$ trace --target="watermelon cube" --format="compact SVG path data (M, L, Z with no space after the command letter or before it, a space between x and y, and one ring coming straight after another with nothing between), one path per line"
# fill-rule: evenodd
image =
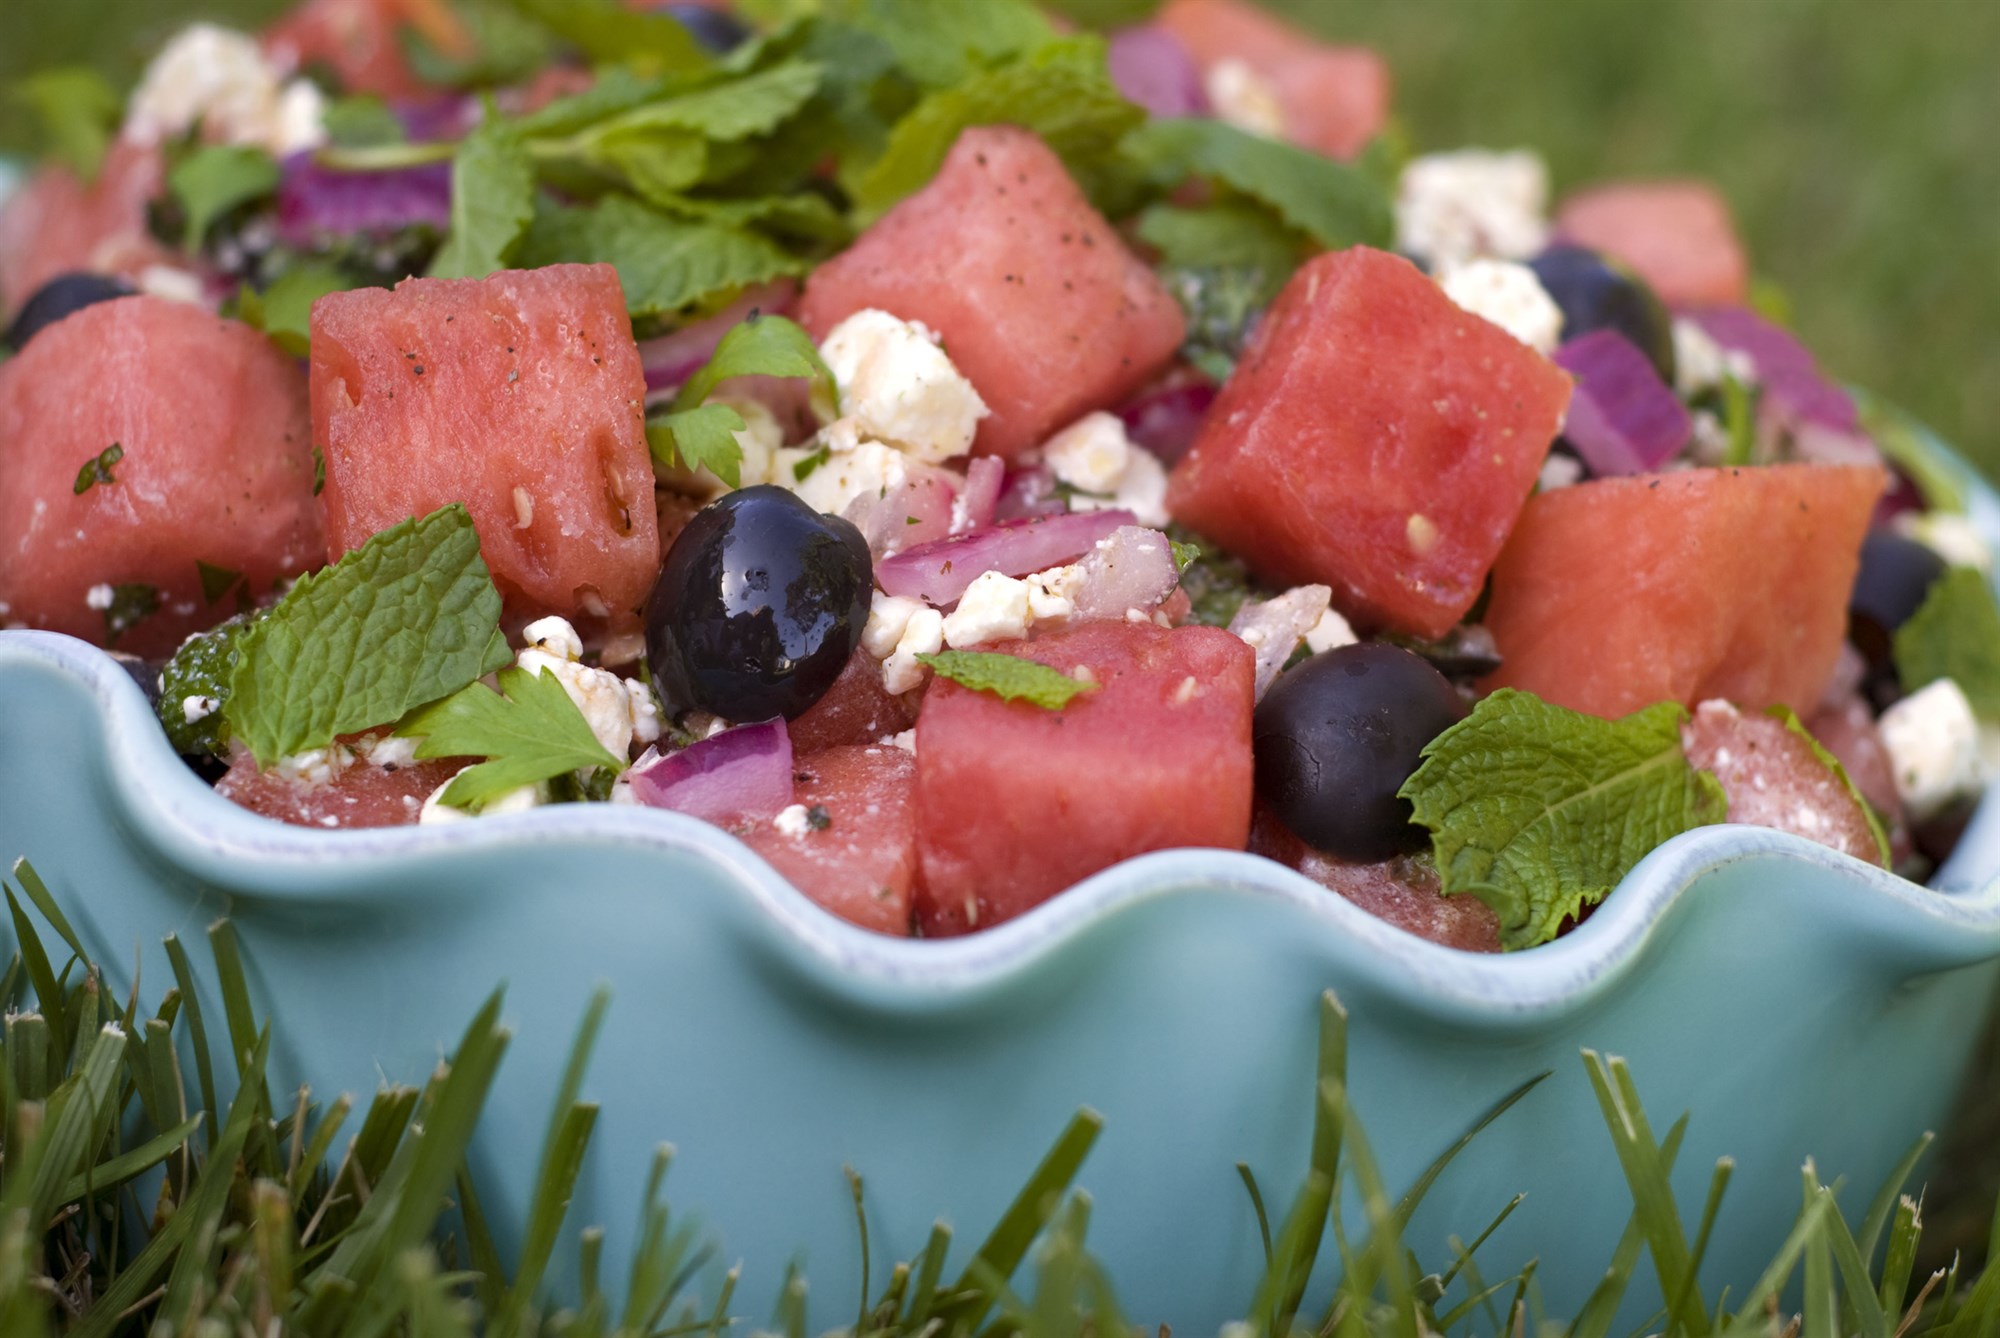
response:
M265 32L262 43L272 56L292 66L319 64L336 74L346 92L412 100L426 91L404 52L405 29L420 28L430 44L452 54L463 54L467 45L461 26L441 0L305 0Z
M111 146L94 181L84 185L67 167L52 163L39 169L0 212L0 316L15 311L45 283L63 272L84 270L135 277L151 264L175 263L177 256L148 233L146 215L148 203L165 189L160 150L121 141Z
M1167 505L1174 517L1246 559L1274 584L1328 584L1336 608L1358 626L1437 638L1472 606L1560 426L1572 383L1563 371L1505 331L1461 309L1407 260L1358 246L1316 257L1299 270L1274 302L1190 450L1173 471Z
M1594 480L1537 495L1529 502L1493 572L1492 596L1484 617L1501 654L1502 667L1482 685L1518 687L1570 708L1611 719L1663 700L1689 705L1719 697L1753 711L1780 703L1808 713L1819 703L1841 650L1860 546L1887 475L1875 465L1784 464L1751 468L1712 468Z
M1698 180L1613 183L1585 190L1568 198L1559 209L1556 222L1558 234L1565 240L1593 248L1629 266L1670 306L1738 305L1746 300L1750 267L1726 201L1712 186Z
M1691 766L1713 772L1727 796L1726 821L1783 830L1871 863L1881 862L1881 851L1862 803L1805 738L1782 719L1760 713L1746 714L1724 700L1702 701L1682 729L1683 747Z
M1084 196L1053 151L1024 129L989 125L962 133L934 181L874 223L851 248L819 267L807 282L799 319L819 339L855 311L873 308L928 325L992 411L979 428L974 453L1014 457L1084 414L1116 404L1166 365L1183 339L1184 319L1179 305Z
M264 598L276 582L317 566L323 555L304 381L297 364L252 328L193 306L148 296L132 296L89 306L45 328L0 370L0 620L60 632L148 657L166 656L187 636L236 613L240 600ZM105 464L79 493L79 471L98 460Z
M308 779L291 776L278 769L260 770L255 758L244 751L216 783L216 793L245 809L290 825L331 829L355 829L413 825L418 822L425 799L474 759L447 758L384 766L365 758L355 758L326 778Z
M881 663L863 647L858 647L824 696L786 725L795 755L802 756L846 745L876 744L915 725L921 692L890 693L885 686Z
M1013 918L1090 874L1142 852L1179 847L1245 848L1252 794L1251 722L1254 655L1247 643L1220 629L1106 621L995 648L1097 683L1058 712L933 679L917 722L917 793L923 886L916 905L919 926L927 937L960 934Z
M851 923L886 934L909 935L913 892L918 866L914 791L916 766L909 753L894 746L844 746L825 750L795 763L795 802L813 814L802 831L793 824L759 822L741 839L818 905Z
M391 290L359 289L321 298L312 313L311 397L313 434L326 455L325 507L328 555L335 558L392 524L457 501L466 505L480 536L483 555L513 617L559 615L596 626L637 615L661 561L651 463L643 429L644 378L616 272L608 265L570 265L463 280L410 279Z

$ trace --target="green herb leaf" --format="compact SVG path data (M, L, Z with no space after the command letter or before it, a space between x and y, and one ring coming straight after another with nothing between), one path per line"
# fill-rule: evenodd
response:
M716 403L660 414L648 420L645 431L654 457L667 466L683 465L689 469L707 469L731 489L739 487L742 450L734 435L748 426L738 412L726 404Z
M628 9L614 0L512 0L515 9L573 46L594 63L626 65L645 73L682 73L703 70L712 64L710 57L684 26L663 14L651 14Z
M198 576L206 604L213 605L242 581L242 573L228 568L197 560L196 564Z
M380 98L369 95L352 95L332 100L325 109L322 123L331 144L343 148L375 147L406 142L406 134L402 123Z
M704 401L722 381L735 377L757 375L811 380L815 395L826 398L832 413L838 413L837 390L833 376L807 332L789 318L773 315L753 315L735 325L723 335L710 359L683 384L674 401L676 409L691 407Z
M885 42L894 53L897 63L917 82L931 89L961 84L982 68L1031 51L1053 40L1056 34L1043 16L1027 0L982 0L968 4L941 4L933 0L835 0L827 6L833 17Z
M499 693L475 682L451 696L413 712L398 727L397 734L422 738L415 751L419 758L472 756L490 759L461 772L441 796L444 804L476 811L507 792L577 770L602 767L617 771L625 764L605 749L559 680L552 674L511 667L499 671Z
M608 118L662 96L669 84L662 78L641 76L626 67L613 65L602 69L589 87L577 93L555 99L538 110L513 119L512 127L524 139L552 139L577 135Z
M498 625L502 604L479 551L478 537L464 506L455 504L386 529L330 567L302 577L285 597L253 625L243 638L224 709L229 727L265 767L287 755L327 745L335 736L399 719L413 707L443 697L508 661L510 655Z
M107 643L114 646L123 634L160 607L161 599L157 588L147 583L133 582L112 586L112 598L104 611Z
M743 77L699 88L690 92L649 101L607 118L589 132L590 137L660 130L687 130L711 140L732 141L767 133L798 112L819 89L823 67L810 61L788 60Z
M452 0L450 10L469 43L469 49L442 50L415 26L404 27L399 35L404 56L420 82L435 88L486 88L528 83L540 70L555 62L555 42L547 28L517 12L508 0Z
M636 193L648 200L679 198L680 193L699 182L708 168L708 141L693 131L667 129L629 131L598 136L582 149L586 160L624 177Z
M857 184L856 199L865 214L878 214L929 182L964 128L1000 122L1029 128L1072 164L1108 157L1121 139L1145 121L1145 112L1124 99L1109 78L1102 41L1090 36L1053 41L1028 55L930 95L896 125L883 154Z
M1137 236L1160 253L1162 263L1170 266L1207 267L1227 266L1254 269L1265 274L1274 292L1300 263L1303 240L1267 209L1249 201L1234 201L1200 208L1184 208L1161 204L1147 209L1138 219Z
M1879 814L1860 791L1842 762L1822 745L1811 733L1793 710L1779 703L1768 708L1764 714L1783 722L1791 732L1807 743L1816 759L1831 771L1864 815L1877 847L1879 863L1886 868L1891 867L1891 848L1887 832Z
M229 733L222 705L228 698L231 675L239 654L240 641L251 622L250 615L238 615L183 643L162 671L156 712L177 753L186 756L226 756Z
M1095 29L1108 29L1137 24L1149 19L1160 6L1161 0L1046 0L1046 7L1080 25Z
M1122 149L1159 186L1170 189L1190 175L1211 178L1272 207L1285 222L1325 248L1342 248L1356 244L1388 246L1393 234L1393 216L1387 192L1359 169L1298 147L1241 131L1217 119L1155 119L1131 134Z
M796 482L803 483L823 465L830 461L831 447L823 444L816 450L793 464L792 471Z
M1168 267L1161 276L1182 307L1187 321L1181 355L1218 383L1227 379L1243 349L1256 317L1270 304L1290 270L1274 273L1260 266Z
M1037 662L1004 653L949 650L916 657L938 675L973 690L989 692L1009 701L1025 701L1047 710L1061 710L1077 695L1095 690L1096 684L1083 682Z
M77 66L45 70L20 80L12 90L11 99L30 108L40 122L48 151L86 181L95 178L123 110L123 99L96 70Z
M1677 703L1659 703L1613 722L1555 706L1528 693L1503 688L1478 703L1467 718L1448 729L1424 749L1424 761L1399 792L1413 804L1415 820L1430 829L1444 893L1475 895L1497 912L1504 946L1512 951L1545 942L1584 905L1597 903L1646 853L1681 831L1723 820L1727 801L1713 774L1692 769L1683 752L1679 731L1687 713Z
M97 455L87 460L79 470L73 488L74 495L81 495L99 484L111 485L117 482L111 470L125 455L121 443L113 442Z
M313 303L324 295L357 287L353 279L334 266L309 261L284 271L261 293L246 286L237 297L237 318L263 331L288 353L305 358L310 351L310 314Z
M629 309L634 316L665 315L753 284L804 272L808 265L765 238L743 230L670 218L631 198L614 194L589 207L548 206L539 212L521 247L520 263L531 266L573 261L609 263L618 269Z
M1198 544L1177 541L1170 539L1170 549L1177 575L1185 572L1189 566L1202 557L1202 550Z
M196 149L171 169L167 179L186 219L181 245L190 252L197 249L214 223L238 207L274 192L280 179L279 165L263 150L247 146L215 145Z
M1940 679L1951 678L1963 690L1977 715L1984 721L2000 723L2000 609L1987 578L1975 568L1953 567L1934 583L1917 611L1894 633L1892 651L1900 682L1909 693Z
M503 123L489 103L484 120L462 142L453 163L449 232L428 271L431 277L483 277L505 267L516 243L534 215L534 167L517 135Z

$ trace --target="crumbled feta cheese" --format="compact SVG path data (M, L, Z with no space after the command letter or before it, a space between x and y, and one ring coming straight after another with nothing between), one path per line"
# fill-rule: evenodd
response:
M1956 799L1978 793L1983 787L1978 727L1968 699L1955 681L1941 678L1884 710L1877 727L1890 759L1898 794L1913 821L1932 816Z
M845 427L839 435L894 444L917 459L933 463L969 452L979 421L990 412L972 384L958 372L932 332L919 322L903 321L885 311L870 308L854 313L833 329L819 349L840 390Z
M914 756L916 751L915 729L913 728L888 737L883 741L887 745L899 748Z
M807 806L795 803L781 810L773 820L773 826L780 834L794 838L801 838L809 835L812 829Z
M885 497L889 490L900 486L908 479L907 457L897 449L876 440L861 441L849 449L835 449L801 481L792 467L816 452L810 449L788 448L778 451L773 468L776 483L790 489L815 510L828 514L842 514L854 499L864 496Z
M1721 385L1727 377L1746 385L1755 384L1756 375L1754 362L1740 350L1726 349L1718 343L1695 321L1678 316L1671 322L1671 334L1674 351L1676 388L1683 397L1691 396Z
M913 598L888 595L878 590L873 593L869 615L862 634L862 644L871 656L879 660L888 658L896 649L913 615L926 607L923 601Z
M1156 456L1142 448L1134 448L1126 470L1111 500L1113 506L1131 511L1138 525L1149 528L1163 528L1169 521L1166 505L1168 482L1167 472Z
M1553 353L1560 342L1564 314L1528 266L1508 261L1478 259L1446 268L1439 282L1444 292L1461 308L1494 324L1545 356Z
M325 144L324 95L307 79L282 83L280 69L267 59L255 38L214 25L199 22L182 30L152 59L131 99L122 135L145 146L177 138L199 127L208 141L261 147L280 158Z
M1472 148L1417 157L1402 170L1395 210L1398 249L1426 257L1441 268L1482 255L1517 261L1535 255L1546 242L1547 169L1537 154L1524 150L1501 152Z
M201 278L191 271L174 266L155 264L144 267L136 277L136 287L144 294L170 301L193 305L206 305L207 298Z
M1585 471L1581 460L1565 451L1552 451L1545 459L1538 476L1538 490L1546 492L1574 485L1583 480Z
M523 646L565 661L578 661L582 659L583 645L579 635L567 620L558 616L550 616L533 621L523 628L521 635Z
M426 797L418 817L418 825L434 825L469 820L475 817L489 817L530 811L547 803L547 788L540 784L525 786L507 792L486 803L477 814L443 803L442 797L452 782L448 780Z
M1166 525L1167 472L1155 456L1132 443L1121 418L1102 411L1088 414L1050 438L1042 447L1043 459L1058 480L1085 495L1071 497L1071 509L1080 511L1116 508L1131 510L1140 525L1154 528Z
M1305 642L1312 653L1317 654L1343 646L1356 643L1359 639L1349 623L1337 610L1329 607L1305 633Z
M944 615L935 609L923 605L910 614L891 654L882 663L884 689L892 694L900 694L919 688L923 682L923 667L918 660L919 655L935 654L944 648Z
M531 673L548 672L562 685L604 747L617 758L628 757L635 734L635 698L626 681L612 672L580 663L582 643L570 622L559 617L547 617L531 623L523 631L524 648L516 656L518 666Z
M202 695L191 695L183 698L181 704L185 722L190 725L196 724L214 714L221 704L218 698Z
M354 754L345 746L337 742L318 749L311 749L297 754L281 757L273 768L274 773L285 779L309 785L323 785L355 763Z
M1268 138L1279 139L1284 137L1286 126L1282 105L1273 87L1245 61L1231 58L1219 61L1209 67L1203 79L1204 91L1216 118L1241 131Z
M354 745L354 750L358 755L377 767L397 769L414 765L417 760L416 751L421 739L413 737L398 736L392 733L363 735Z
M1964 515L1946 512L1901 512L1893 518L1892 526L1900 534L1928 546L1950 565L1971 567L1990 573L1993 567L1993 552L1977 524Z
M108 611L112 606L116 597L114 588L109 583L102 583L91 586L86 592L85 601L87 607L95 611Z
M988 571L979 575L961 596L956 609L943 620L943 632L946 643L954 647L965 647L991 642L1023 639L1026 635L1031 618L1028 583L996 571Z
M633 739L636 744L649 745L658 741L663 732L662 712L655 694L649 685L636 679L625 679L624 683L629 699Z

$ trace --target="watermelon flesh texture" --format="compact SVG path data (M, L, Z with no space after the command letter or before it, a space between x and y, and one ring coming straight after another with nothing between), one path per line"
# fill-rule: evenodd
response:
M292 825L322 828L366 828L411 825L418 821L424 800L474 759L439 759L386 767L359 759L328 779L314 783L259 769L254 758L245 753L233 760L229 769L216 783L217 794L255 813Z
M1663 181L1611 183L1581 191L1565 200L1557 213L1556 230L1561 239L1595 249L1629 266L1671 307L1738 305L1747 299L1750 264L1725 200L1712 186L1696 180Z
M1028 642L989 647L1071 673L1083 667L1099 685L1058 712L933 679L916 726L919 836L923 885L916 902L917 922L925 936L958 935L1011 919L1094 872L1147 851L1183 847L1244 848L1248 835L1252 786L1250 735L1254 654L1246 644L1221 629L1094 621Z
M314 435L325 451L327 556L335 559L390 525L458 501L466 506L478 530L483 555L514 619L557 614L589 627L635 618L658 570L660 549L650 456L643 432L644 379L616 272L609 265L560 265L475 280L410 279L391 290L361 289L322 297L313 308L311 386Z
M1521 688L1572 709L1612 719L1662 700L1687 705L1722 697L1751 712L1779 703L1810 712L1820 700L1841 649L1860 544L1887 476L1879 466L1786 464L1749 468L1698 469L1595 480L1537 495L1529 501L1493 573L1492 596L1484 618L1502 656L1502 667L1481 686Z
M864 648L857 648L828 691L813 705L786 725L795 755L802 756L846 745L874 745L915 726L922 695L921 691L893 695L885 688L880 663Z
M1880 863L1881 852L1861 803L1814 751L1810 742L1780 719L1762 714L1745 714L1725 701L1704 701L1682 729L1683 745L1690 765L1713 772L1727 794L1727 821L1783 830L1871 863Z
M1170 481L1168 507L1174 517L1248 561L1261 577L1278 585L1326 583L1340 612L1364 631L1385 628L1429 638L1441 637L1471 608L1557 433L1572 385L1564 372L1504 331L1464 311L1405 259L1359 247L1309 260L1280 293Z
M741 836L745 843L823 909L865 929L901 937L910 934L912 901L918 866L915 796L916 763L907 752L892 746L844 746L821 751L796 763L796 802L808 809L824 808L827 826L793 835L762 821Z
M1323 44L1244 0L1170 0L1155 20L1180 40L1208 76L1224 61L1239 62L1264 84L1281 109L1287 140L1339 159L1353 159L1383 129L1389 114L1392 89L1388 65L1371 49Z
M1471 895L1444 896L1436 869L1430 858L1403 856L1376 863L1354 863L1335 859L1310 848L1260 806L1254 818L1249 845L1251 852L1281 863L1388 923L1441 946L1488 953L1501 951L1498 919L1490 907Z
M858 310L876 308L929 326L992 411L979 428L974 452L1013 458L1088 412L1110 407L1140 387L1167 364L1185 335L1179 304L1088 202L1053 151L1024 129L989 125L962 133L935 179L868 228L853 246L817 269L807 282L799 318L817 340Z
M116 638L115 648L155 659L237 611L239 599L263 600L277 581L316 567L324 556L303 377L296 364L256 331L191 305L137 295L92 305L46 328L0 371L0 618L111 645L106 610L90 605L93 587L144 584L158 593L158 608ZM75 492L79 469L116 442L124 455L109 468L113 481ZM210 601L197 563L244 578Z
M165 188L162 161L158 149L119 142L110 148L93 183L84 184L66 167L52 164L42 167L0 212L0 315L11 315L47 281L66 271L93 271L135 278L151 264L177 263L175 255L149 235L146 224L146 205Z

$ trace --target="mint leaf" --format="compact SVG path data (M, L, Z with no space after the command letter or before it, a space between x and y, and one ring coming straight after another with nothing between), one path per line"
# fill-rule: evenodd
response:
M1841 761L1823 746L1811 733L1793 710L1779 703L1766 709L1765 715L1783 722L1789 730L1807 744L1818 761L1830 770L1863 813L1877 847L1879 863L1886 868L1891 867L1891 848L1887 832L1877 811L1865 798Z
M809 61L788 60L753 74L640 104L608 118L590 131L591 136L612 135L649 130L674 129L692 131L710 140L731 141L769 132L799 111L821 86L822 66Z
M665 413L649 419L646 425L647 440L655 458L670 468L679 463L690 469L706 468L731 489L739 487L742 451L733 434L748 426L738 412L727 405L718 403Z
M1476 896L1496 911L1504 947L1512 951L1548 941L1584 904L1596 904L1646 854L1675 834L1724 819L1727 799L1712 773L1694 771L1682 751L1680 729L1688 714L1676 703L1658 703L1614 722L1572 711L1517 690L1502 688L1478 703L1467 718L1446 730L1424 750L1424 761L1399 792L1413 805L1414 820L1430 829L1443 892Z
M1108 156L1122 138L1145 120L1145 112L1124 99L1109 78L1101 39L1081 37L1051 42L1026 56L929 95L896 125L884 152L856 185L856 200L866 214L878 214L931 181L961 131L976 125L1002 123L1026 127L1044 139L1056 152L1072 163Z
M1122 149L1160 188L1173 188L1190 175L1214 179L1273 208L1282 220L1325 248L1342 248L1359 243L1386 248L1393 236L1393 218L1388 193L1361 170L1298 147L1244 132L1215 119L1155 119L1131 134Z
M156 712L175 751L184 756L227 756L229 737L222 705L228 699L230 678L238 657L241 638L252 622L252 616L240 614L183 643L162 671Z
M442 803L475 811L507 792L577 770L599 767L621 770L624 763L606 750L555 675L510 667L498 671L499 693L477 682L408 715L397 728L398 735L421 737L415 753L420 759L472 756L490 759L460 772L441 796Z
M1186 318L1186 333L1181 352L1183 357L1218 383L1227 379L1245 346L1256 319L1278 293L1290 271L1275 274L1259 266L1165 267L1161 277L1182 307Z
M98 72L85 67L75 66L45 70L20 80L11 91L12 100L28 107L40 121L48 153L61 161L85 181L95 178L123 111L123 99Z
M535 266L571 261L610 263L618 269L630 312L636 317L669 314L703 300L770 279L802 273L808 266L772 242L748 231L669 218L630 197L613 194L591 207L548 206L539 212L521 247L521 264Z
M1152 206L1139 215L1137 237L1159 252L1163 265L1194 267L1240 267L1258 270L1268 276L1274 292L1300 263L1302 239L1265 208L1249 202L1237 201L1196 208L1185 208L1164 204Z
M430 277L481 278L506 267L511 252L534 214L534 167L520 140L500 119L489 102L484 120L460 144L452 167L452 200L447 238L427 270Z
M286 352L298 357L308 356L310 345L310 314L313 303L321 296L355 287L353 280L331 265L308 261L283 272L260 293L246 286L237 298L237 318L263 331Z
M591 86L577 93L556 99L537 110L512 120L514 131L524 139L555 138L576 135L612 116L661 96L668 82L658 77L643 77L622 66L609 66L600 71Z
M647 200L672 199L702 179L709 163L708 141L692 131L663 129L650 131L639 130L599 136L581 148L585 160L623 176L635 192Z
M547 28L519 14L506 0L452 0L449 10L461 35L470 41L453 43L447 51L416 26L405 26L398 35L405 57L420 82L433 88L491 88L528 83L539 71L555 61L554 41Z
M351 95L333 100L325 107L322 122L330 144L342 148L376 147L406 142L406 133L402 123L381 99L372 95Z
M1963 690L1977 715L1984 721L2000 723L2000 608L1986 577L1975 568L1952 567L1932 585L1920 607L1893 635L1892 652L1900 683L1910 693L1939 679L1950 678Z
M1004 653L949 650L916 657L938 675L973 690L988 692L1010 701L1025 701L1047 710L1061 710L1077 695L1094 690L1096 684L1082 682L1046 665Z
M960 84L982 68L1038 48L1056 36L1046 19L1027 0L981 0L968 4L941 4L934 0L834 0L827 7L833 17L883 41L893 52L897 63L916 81L932 89Z
M77 474L73 488L74 495L81 495L99 484L111 485L117 482L111 469L123 458L124 453L121 442L113 442L97 455L85 461Z
M198 148L173 167L168 174L169 185L185 216L182 247L190 252L198 248L211 226L232 210L275 191L280 178L280 167L264 150L242 146L215 145Z
M507 662L510 657L498 624L502 603L479 551L478 537L465 507L455 504L386 529L330 567L305 576L244 635L224 708L228 726L265 767L288 755L327 745L335 736L399 719L414 706L436 700Z
M596 63L630 66L645 73L671 73L699 71L711 65L710 57L684 26L664 15L629 10L616 0L512 0L514 10L538 23Z

